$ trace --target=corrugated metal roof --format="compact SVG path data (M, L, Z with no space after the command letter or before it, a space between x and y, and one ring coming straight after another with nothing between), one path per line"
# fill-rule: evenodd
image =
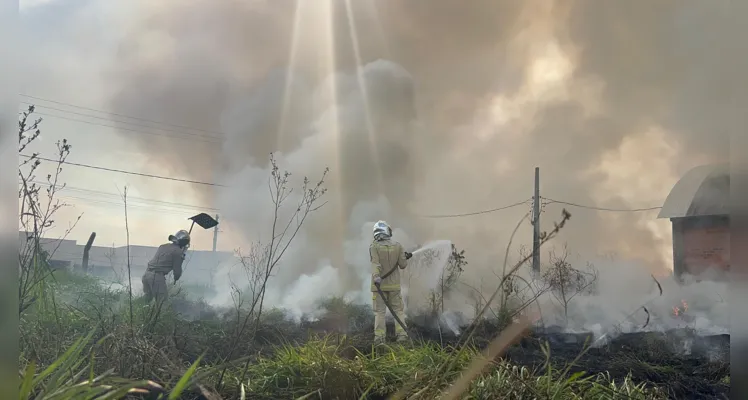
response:
M674 218L713 215L729 215L730 186L729 163L698 166L690 170L675 184L663 205L657 218Z

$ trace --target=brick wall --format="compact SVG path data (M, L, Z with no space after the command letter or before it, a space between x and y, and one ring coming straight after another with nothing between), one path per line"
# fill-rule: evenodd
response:
M698 274L704 270L710 268L728 270L730 265L730 231L728 225L721 224L717 226L701 227L693 227L685 228L683 234L683 259L685 270L693 274Z

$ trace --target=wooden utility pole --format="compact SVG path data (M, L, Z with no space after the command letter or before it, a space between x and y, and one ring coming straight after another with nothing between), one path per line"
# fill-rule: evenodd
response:
M540 256L539 252L540 244L540 201L539 178L539 167L535 167L534 197L533 195L533 238L532 261L532 267L533 273L538 274L540 270Z
M218 226L217 224L214 228L213 243L213 252L216 252L217 247L218 231ZM217 213L215 219L217 221L219 220L219 216Z
M84 248L83 253L82 263L81 267L83 272L87 274L89 271L89 253L95 239L97 233L92 232Z

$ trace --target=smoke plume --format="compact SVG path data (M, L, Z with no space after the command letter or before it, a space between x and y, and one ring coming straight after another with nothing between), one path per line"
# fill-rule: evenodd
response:
M551 199L593 206L632 208L660 205L679 176L693 165L727 159L728 131L734 126L720 94L747 83L724 72L732 56L719 50L739 37L724 37L725 4L692 0L648 2L552 1L298 1L194 1L140 2L109 73L115 86L109 106L119 112L201 128L183 139L160 137L135 138L162 168L197 179L216 181L229 186L211 191L194 187L246 241L267 237L273 208L267 192L268 154L276 151L281 168L314 180L329 166L327 204L309 218L274 279L281 291L302 281L325 286L308 277L330 266L337 270L338 295L361 289L367 273L366 246L370 224L384 218L408 236L412 246L434 239L448 239L466 251L470 263L463 277L476 282L499 269L511 230L530 205L481 216L446 219L422 218L423 214L462 213L501 206L531 198L534 166L541 170L541 195ZM671 253L668 221L655 222L655 213L609 213L577 208L559 239L587 258L614 252L619 258L657 272L669 269ZM562 206L551 202L544 207L542 229L551 227ZM524 226L516 242L526 243L531 230Z

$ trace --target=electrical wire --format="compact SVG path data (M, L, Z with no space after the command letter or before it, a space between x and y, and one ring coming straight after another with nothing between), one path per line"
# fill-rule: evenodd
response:
M213 134L222 135L222 133L203 129L159 121L123 114L87 107L76 105L70 103L47 99L39 97L23 94L19 94L20 96L32 99L71 107L86 110L132 119L157 124L178 128L204 132Z
M86 168L94 169L103 171L120 173L144 177L181 182L218 187L226 187L228 186L215 183L197 181L156 175L122 170L97 166L88 164L76 163L64 161L63 164ZM59 160L50 159L37 156L31 156L23 154L19 154L19 156L31 159L32 158L55 163L59 162Z
M127 207L128 211L132 211L149 212L164 215L170 215L184 217L190 216L191 212L173 209L161 208L151 206L130 204L128 203ZM125 204L116 202L75 196L63 196L61 195L55 198L62 200L75 200L82 201L94 206L108 207L122 210Z
M594 210L616 212L639 212L657 210L662 208L661 206L644 208L630 209L620 209L599 207L587 206L575 203L556 200L545 197L540 198L547 201L542 203L543 208L547 205L556 203L576 207ZM532 198L524 201L497 208L474 212L458 214L431 215L421 216L424 218L450 218L480 215L504 210L532 202Z
M127 209L132 210L168 214L178 216L186 216L194 214L195 211L213 211L198 208L190 210L186 209L180 209L161 207L155 207L151 205L143 204L133 204L128 200ZM118 209L122 209L124 207L124 203L99 199L94 199L89 197L85 197L65 195L66 196L61 195L56 198L63 200L79 200L90 203L94 205L111 206Z
M38 109L40 108L48 110L53 110L59 112L76 115L89 118L97 119L120 124L126 124L149 129L156 129L168 132L171 132L183 135L187 135L205 138L214 138L222 141L222 137L210 135L203 135L160 127L156 126L124 121L117 120L109 118L72 111L59 108L51 107L44 105L38 105L26 102L21 103L34 106ZM47 114L38 113L42 115L49 115ZM57 117L54 114L49 116ZM118 130L123 128L117 127ZM39 111L35 111L36 114Z
M193 205L181 203L164 201L139 197L129 196L128 194L128 202L131 200L145 202L151 202L160 205L190 209L197 209L215 211L221 211L216 208ZM100 191L91 189L80 188L64 184L66 185L57 185L57 189L62 192L68 190L84 192L105 196L109 196L113 198L121 199L121 195L113 193ZM36 180L32 180L29 182L49 187L53 184Z
M474 212L458 214L433 215L426 215L420 217L427 218L450 218L470 216L485 214L499 211L504 210L518 206L526 204L532 200L526 200L524 201L492 209Z
M581 208L601 211L620 212L639 212L657 210L662 208L662 206L650 207L646 208L626 209L621 209L609 208L601 207L589 206L568 202L556 200L549 198L545 197L541 197L541 198L549 201L545 203L547 205L556 203Z
M220 144L220 141L214 140L205 140L206 136L198 134L185 133L180 135L172 135L156 132L149 132L128 128L109 125L77 119L56 115L35 111L35 114L77 122L92 125L127 131L142 134L175 138L180 139L185 139L185 135L190 136L188 140L194 140L207 143Z

